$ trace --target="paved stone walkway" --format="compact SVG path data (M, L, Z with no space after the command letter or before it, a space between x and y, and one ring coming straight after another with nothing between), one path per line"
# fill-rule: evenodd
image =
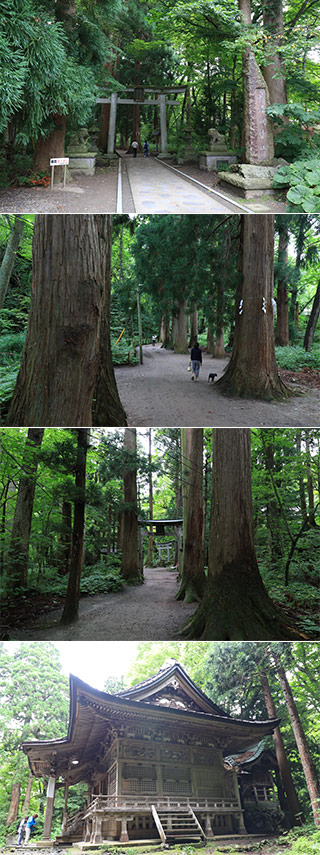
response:
M150 158L126 156L125 160L136 213L140 214L147 213L163 214L168 213L215 214L232 213L240 213L240 209L230 202L224 202L213 193L209 196L206 192L191 184L178 174L166 168L154 158Z

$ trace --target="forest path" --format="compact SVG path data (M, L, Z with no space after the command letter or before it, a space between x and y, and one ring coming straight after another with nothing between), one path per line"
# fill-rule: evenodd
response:
M224 200L212 190L209 195L206 191L191 183L179 174L168 169L154 158L140 156L133 158L131 154L122 158L126 164L132 194L136 213L141 214L153 213L158 214L176 214L180 213L203 214L241 213L241 209L230 201Z
M302 396L294 396L285 401L271 402L249 399L228 397L222 394L214 384L208 382L208 376L211 371L217 373L216 381L222 374L227 363L227 359L215 359L203 353L203 362L198 383L191 382L191 374L187 371L189 360L188 354L176 354L159 346L148 345L143 347L144 365L122 366L116 369L116 377L119 394L128 418L129 426L191 426L243 427L266 426L277 427L318 426L320 411L320 392L316 390L308 391Z
M60 620L61 608L48 613L43 617L46 628L37 629L35 624L10 632L11 639L30 640L174 640L182 625L195 611L196 605L174 600L178 590L177 573L164 568L144 568L144 584L140 586L126 587L121 592L82 598L79 607L79 621L68 627L58 625L48 626L49 622Z

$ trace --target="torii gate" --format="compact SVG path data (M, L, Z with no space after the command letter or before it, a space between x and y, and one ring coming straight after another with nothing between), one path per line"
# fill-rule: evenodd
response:
M166 109L167 105L173 105L177 106L177 101L168 99L166 95L181 93L185 93L187 86L177 86L169 88L159 88L153 87L149 88L139 87L127 88L121 92L120 98L117 92L112 92L110 96L97 98L96 103L103 104L110 104L109 130L108 137L108 153L113 154L115 149L116 121L117 105L125 104L129 105L140 104L149 107L149 106L160 107L161 156L167 155L167 132ZM122 97L122 93L133 93L133 97ZM149 97L145 98L145 93L149 93L154 94L154 98Z
M154 519L144 520L140 519L138 520L139 530L139 568L143 573L143 562L144 554L143 547L144 529L149 528L155 528L155 536L161 536L161 537L172 534L178 542L178 567L180 572L180 564L182 556L182 534L183 518L177 519Z

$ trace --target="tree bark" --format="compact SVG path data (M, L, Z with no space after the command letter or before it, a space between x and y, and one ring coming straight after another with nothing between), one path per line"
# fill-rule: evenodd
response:
M70 501L63 501L62 506L62 530L60 540L60 558L59 575L63 576L68 574L70 569L70 565L72 546L72 506Z
M168 315L165 315L161 320L159 336L159 341L163 344L164 348L168 348L170 341L170 325Z
M190 315L190 328L189 347L193 347L195 344L198 338L198 311L196 307Z
M290 394L280 379L276 363L274 341L272 299L273 295L274 220L272 215L243 215L243 247L242 266L243 278L241 290L241 298L237 309L233 349L231 358L224 376L216 384L224 393L269 400Z
M207 353L212 355L214 354L215 346L212 325L208 324L207 335Z
M316 293L315 295L311 312L308 322L305 334L303 345L306 351L310 352L312 348L314 335L316 327L320 314L320 281L319 281Z
M280 662L278 654L273 654L280 683L287 707L291 723L302 765L309 794L312 808L315 826L320 826L320 784L317 776L317 772L311 756L309 746L303 728L301 721L285 671Z
M138 563L138 530L137 507L137 467L136 456L137 452L136 441L136 428L126 428L124 434L124 443L123 448L125 456L125 466L123 475L124 489L124 507L122 519L123 533L122 555L121 562L121 573L123 577L128 584L137 584L142 581Z
M199 601L204 590L205 580L203 554L203 430L199 428L182 428L181 433L182 477L183 516L183 545L181 585L175 599L187 602Z
M276 344L280 346L288 346L289 342L289 308L288 285L288 256L289 234L288 223L286 217L279 217L279 238L278 261L278 266L279 270L278 275L277 298L277 316L276 339Z
M78 439L77 444L76 475L75 479L76 495L76 499L74 503L74 516L72 536L72 548L67 592L63 611L61 621L63 625L76 621L78 618L78 613L80 594L80 586L83 556L85 513L86 498L85 494L86 480L86 464L87 450L89 445L90 431L84 428L80 428L77 432Z
M107 252L110 248L108 215L36 215L33 244L33 272L31 305L26 340L16 385L8 416L8 425L76 426L92 424L92 401L99 361L99 343L102 313L104 307Z
M291 825L297 825L301 824L301 820L302 814L291 773L290 766L286 753L280 729L280 727L276 727L272 735L280 774L284 790L287 796ZM273 700L267 675L265 669L259 671L268 717L273 720L277 718L276 708Z
M267 85L271 104L287 104L287 99L285 69L282 57L279 48L283 35L284 28L283 15L283 7L282 0L264 0L263 17L263 23L264 27L270 34L273 40L274 48L274 54L271 62L264 66L263 71L263 75ZM270 40L267 41L268 51L270 50Z
M24 817L29 814L29 809L31 794L33 782L34 778L33 778L32 774L30 774L28 780L25 796L22 811L22 816Z
M92 423L96 426L123 426L127 424L126 414L120 400L113 368L110 335L110 310L111 276L112 234L112 216L106 216L105 239L105 292L100 331L99 354L99 359L93 405Z
M0 310L2 309L8 289L16 258L18 250L22 237L24 229L24 217L15 214L13 225L11 229L5 252L1 263L0 272Z
M22 466L22 474L19 481L18 493L11 535L7 564L7 590L13 594L17 587L26 587L28 580L29 546L36 482L36 476L38 464L37 451L41 446L44 430L37 428L29 428L25 448Z
M8 815L7 814L6 826L8 827L12 823L17 821L18 815L20 794L20 790L21 784L14 780L12 788L11 798Z
M250 433L249 429L213 429L213 472L208 565L208 578L202 602L187 631L189 636L206 640L240 640L285 639L299 637L280 615L267 593L260 575L255 550L251 490L251 456Z
M51 117L53 119L55 127L48 137L39 137L36 144L33 161L33 166L34 172L42 171L47 173L50 169L50 157L64 157L65 153L65 143L66 125L67 117L63 115L56 115ZM54 183L57 184L62 180L64 167L55 167L54 174Z
M179 304L177 313L175 317L174 332L174 349L176 353L187 353L188 348L187 343L187 322L186 305L185 300Z

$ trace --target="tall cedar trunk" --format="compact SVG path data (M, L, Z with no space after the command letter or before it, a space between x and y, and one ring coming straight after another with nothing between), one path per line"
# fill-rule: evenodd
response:
M309 747L302 725L289 683L288 682L284 669L281 665L278 655L274 653L274 658L279 679L287 707L301 761L310 798L315 825L320 827L320 784L317 776L317 772L311 756Z
M209 322L207 332L207 346L206 344L207 353L213 355L215 348L214 338L213 333L213 328L211 324Z
M17 821L19 808L20 790L21 784L14 780L12 788L10 804L8 813L6 821L6 826L8 826L12 823Z
M136 584L142 581L138 563L138 529L137 506L137 477L136 446L136 428L126 428L124 432L124 443L123 447L125 456L125 466L123 475L124 489L124 507L122 523L123 527L123 543L121 563L121 573L123 577L128 584Z
M110 250L110 229L109 216L101 215L36 215L33 242L33 271L31 303L26 340L22 360L8 417L8 425L29 425L88 426L92 424L92 401L99 361L99 344L101 321L104 306L107 254Z
M174 349L176 353L187 353L187 322L186 305L185 300L179 304L178 312L174 319L175 322L174 327Z
M24 227L24 218L18 215L15 215L13 223L4 255L0 267L0 309L2 309L9 285L15 262L20 242L22 238Z
M280 615L268 595L260 575L255 551L251 489L251 454L250 431L246 429L213 429L213 472L208 567L208 579L202 601L186 632L189 636L206 640L240 640L285 639L298 637Z
M25 795L22 811L22 816L24 817L29 814L29 810L31 794L33 782L34 779L32 774L30 772L29 776Z
M231 358L224 376L217 383L220 389L228 394L266 399L279 398L289 393L278 374L275 356L272 301L273 295L274 220L273 215L243 215L243 232L242 263L243 279L240 291L241 299L237 308L233 349Z
M282 784L287 797L291 824L300 824L302 814L291 773L290 766L286 753L280 729L280 727L276 727L272 734L276 756L279 768ZM277 718L276 709L271 692L267 674L262 668L259 672L268 716L269 720Z
M167 314L162 317L160 327L159 337L159 341L162 343L165 348L169 346L170 340L170 324L168 315Z
M63 576L68 574L70 569L70 565L72 546L72 506L70 501L63 501L62 506L62 528L60 540L60 558L59 575Z
M266 31L272 36L275 51L271 62L264 66L263 71L263 75L268 87L271 104L287 104L287 98L285 72L285 68L281 54L277 49L282 40L284 27L283 16L283 5L282 0L264 0L263 7L263 24ZM267 43L269 56L270 54L270 41L268 38Z
M310 437L308 429L306 432L306 438L307 466L307 489L308 495L309 515L309 522L310 526L316 526L315 515L314 489L313 484L313 479L311 463L310 442Z
M312 348L314 335L316 327L320 314L320 281L319 281L316 293L315 295L311 312L308 322L305 334L303 345L306 351L310 352Z
M277 300L277 315L276 338L276 344L280 346L287 346L289 343L289 308L288 285L288 254L289 234L288 223L286 217L279 217L279 238L278 261L278 266L279 270L278 275Z
M296 252L295 271L296 271L294 280L291 286L291 297L289 311L289 317L292 325L294 322L297 327L299 323L299 305L297 301L298 287L303 253L304 249L306 228L308 227L308 215L300 215L298 221L298 233L296 239Z
M42 171L49 171L50 167L50 158L64 157L65 153L65 142L66 126L67 116L55 115L51 117L54 123L54 128L48 137L39 137L36 144L33 161L33 167L35 172ZM62 180L64 167L55 167L54 174L54 182L57 183Z
M199 428L182 428L181 433L182 479L183 513L183 548L181 584L176 598L190 602L199 601L204 590L205 580L203 556L203 539L202 535L203 525L203 430Z
M224 302L226 283L224 275L219 275L217 283L216 321L216 339L214 351L214 356L217 358L224 358L226 354L224 346ZM227 259L230 252L230 245L231 233L228 227L224 240L223 248L224 254L224 258Z
M304 478L303 473L299 466L299 486L300 506L303 522L306 522L308 517L305 490ZM301 464L301 431L298 431L296 435L296 445Z
M121 403L116 383L112 359L110 335L110 310L111 276L112 234L112 217L107 215L104 235L105 243L105 269L104 273L105 281L105 295L101 321L99 355L99 359L93 405L92 421L95 426L123 426L127 424L126 414Z
M282 541L280 526L281 512L273 490L268 498L266 504L267 525L269 530L271 542L271 561L273 565L277 565L279 561L283 558ZM268 429L265 433L266 439L265 445L263 446L265 459L265 465L267 470L274 479L275 475L274 445L273 443L274 435L272 430Z
M189 347L193 347L195 344L198 338L198 311L196 307L190 315L190 330Z
M61 623L65 625L78 620L78 613L80 594L80 586L83 556L86 495L85 497L86 477L86 461L87 451L89 443L90 433L88 429L82 428L77 431L77 451L75 485L76 489L76 498L74 504L74 515L72 537L72 546L68 584L67 592L63 611L61 619Z
M28 580L29 546L37 472L38 462L37 449L41 446L44 430L37 428L29 428L24 453L22 468L22 474L20 478L16 505L7 562L7 588L11 593L18 587L26 587Z
M149 469L148 477L149 485L149 518L153 520L153 491L152 466L152 430L150 427L148 431L149 445L149 451L148 455ZM148 557L148 562L150 566L152 564L153 554L153 528L151 525L149 534Z

